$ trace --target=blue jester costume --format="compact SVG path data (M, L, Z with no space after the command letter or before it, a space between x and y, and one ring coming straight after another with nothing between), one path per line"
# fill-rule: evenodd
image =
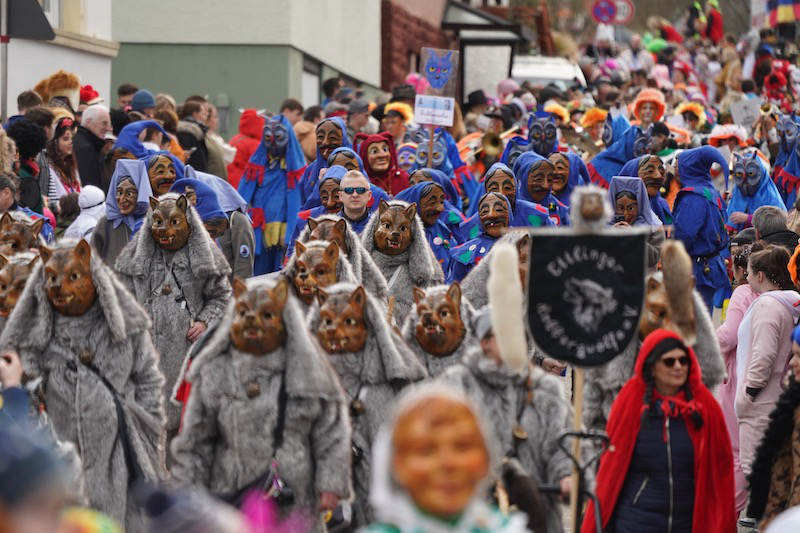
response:
M305 157L291 125L283 115L278 115L266 121L258 147L245 167L238 191L248 204L255 235L254 266L254 276L281 270L287 236L292 237L301 203L301 188L300 180L305 167Z
M513 167L518 157L524 153L533 151L546 158L550 153L558 151L558 129L552 114L544 111L538 111L528 117L528 136L513 136L506 145L499 161L508 166Z
M721 165L726 181L728 177L728 163L717 149L711 146L703 146L681 152L677 157L678 177L682 186L676 197L673 210L674 218L675 238L682 241L693 261L693 272L697 289L710 312L715 305L719 308L730 292L730 284L723 258L720 253L728 249L729 239L725 224L726 216L724 202L711 180L710 169L715 162Z
M302 177L300 181L301 201L302 206L316 189L320 170L328 166L327 161L322 155L318 146L317 151L317 157L313 162L308 165L302 173ZM338 117L325 118L324 120L317 124L317 128L325 122L333 122L341 129L342 140L341 147L353 148L348 136L345 122L342 118Z
M513 174L516 178L517 192L517 198L538 205L547 209L550 218L556 225L563 226L570 226L569 208L561 202L550 191L541 202L534 201L528 190L528 179L530 172L540 164L552 165L547 159L534 152L526 152L518 157L514 165Z
M555 226L554 221L550 219L550 213L545 207L532 202L520 199L516 195L513 201L509 200L511 207L511 219L509 227L530 227ZM465 241L476 238L481 232L479 215L475 213L463 222L460 227L461 238ZM486 172L482 181L483 193L487 193L486 188L487 181L498 171L503 172L515 180L515 187L519 183L514 173L507 165L498 162L493 164Z
M457 239L450 227L444 222L440 216L433 225L428 225L423 222L424 231L429 244L435 256L441 267L443 272L448 272L450 267L450 249L458 244ZM422 220L421 199L424 195L429 193L432 188L440 188L445 195L447 194L443 187L437 182L421 182L400 192L395 199L404 201L408 203L415 203L421 220Z
M569 172L565 188L558 192L553 192L554 196L566 206L570 206L570 197L575 187L583 185L587 185L591 183L591 179L586 165L580 156L572 152L562 153L567 158L569 165Z
M779 151L776 157L773 170L773 178L783 199L785 208L788 210L793 208L798 195L798 188L800 188L800 160L797 153L797 143L800 132L800 118L793 116L783 115L778 123L781 140L779 146Z
M605 149L596 155L587 165L592 183L601 187L608 188L611 178L619 173L626 162L634 158L644 154L644 150L637 154L634 146L639 138L645 136L640 127L629 125L623 132L618 131L628 122L624 117L618 116L609 122L607 117L606 125L611 124L611 145L607 144ZM604 142L608 137L608 128L604 127Z
M671 225L673 222L672 212L666 199L661 196L660 190L655 196L649 198L651 208L664 225ZM640 156L625 163L619 174L621 176L638 177L638 171L640 162L643 156Z
M451 249L450 252L451 259L449 273L447 277L447 282L462 281L473 268L479 264L499 238L494 238L486 233L482 222L479 218L479 232L477 236ZM509 210L509 216L511 213L511 205L507 198L501 194L497 193L486 193L477 201L477 206L489 195L497 195L501 197L505 200Z
M734 184L734 190L727 208L727 221L726 226L729 232L738 233L749 224L736 224L730 220L731 213L740 212L751 215L761 206L769 205L785 209L784 202L776 186L769 176L767 168L756 153L752 153L745 156L734 154L735 159L733 168Z

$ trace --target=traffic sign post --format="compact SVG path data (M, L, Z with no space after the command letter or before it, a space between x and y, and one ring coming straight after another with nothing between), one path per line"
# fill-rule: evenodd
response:
M628 24L632 19L634 15L635 9L634 5L631 0L615 0L616 14L613 21L613 24L622 25Z
M612 24L617 14L617 6L615 0L596 0L591 8L592 15L595 21L600 24Z

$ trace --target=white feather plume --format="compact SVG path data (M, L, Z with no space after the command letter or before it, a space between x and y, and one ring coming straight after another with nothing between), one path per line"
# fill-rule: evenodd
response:
M507 366L520 373L528 362L527 344L523 322L525 314L523 307L524 303L523 290L519 276L518 253L515 245L499 242L493 247L491 255L490 273L488 280L488 296L492 326L501 357Z

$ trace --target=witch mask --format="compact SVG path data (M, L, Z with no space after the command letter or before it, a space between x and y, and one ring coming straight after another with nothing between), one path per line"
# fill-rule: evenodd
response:
M426 226L430 226L436 223L438 219L444 211L445 205L445 194L441 187L437 184L432 183L428 185L420 196L420 215L423 222Z
M326 247L315 245L307 247L303 243L298 241L295 246L297 256L292 279L297 296L308 306L312 303L317 290L337 283L336 265L339 257L339 246L331 241Z
M503 194L513 206L516 202L516 183L515 179L504 171L500 170L496 170L485 182L485 188L486 192L494 192Z
M39 241L39 236L45 220L41 218L31 223L16 219L7 212L0 217L0 253L10 255L26 251L37 246Z
M273 117L265 122L262 132L262 137L270 159L277 160L284 157L288 145L289 135L286 126L280 121L278 117Z
M498 238L502 236L503 230L509 226L510 215L507 200L501 195L497 193L489 193L480 202L478 208L478 213L483 227L486 234L494 238Z
M415 326L415 336L421 348L426 352L439 357L447 356L453 353L461 344L466 334L466 330L461 313L461 286L455 281L445 293L428 294L422 289L414 287L414 296L417 312L417 322Z
M570 163L568 158L563 153L553 153L547 159L553 164L554 168L552 175L552 189L554 193L559 193L566 188L570 170Z
M334 354L360 351L365 346L368 334L367 324L365 318L365 310L367 303L367 296L364 288L359 286L350 294L341 294L329 295L322 289L318 289L317 298L320 308L320 320L316 335L321 346L328 354Z
M285 278L280 278L273 288L262 286L249 289L241 279L235 278L233 284L233 288L235 299L233 320L230 327L230 339L234 346L241 351L258 357L272 352L284 344L286 339L286 331L282 317L282 313L288 298L289 283Z
M169 156L161 154L152 156L148 162L147 169L151 188L155 195L159 195L166 194L170 189L176 179L177 173L174 163Z
M167 251L176 251L184 247L188 241L191 231L187 217L188 201L184 195L180 195L177 199L169 197L161 200L151 197L150 204L152 211L152 217L151 236L158 246Z
M44 267L44 286L47 297L54 309L59 313L66 316L80 316L86 313L95 301L97 295L90 266L91 256L91 248L87 241L82 240L73 248L63 248L52 250L46 247L40 248L40 254Z
M379 222L375 227L373 238L376 248L381 252L387 255L398 255L406 251L412 243L412 226L416 212L416 204L412 204L406 207L398 205L390 205L383 199L379 206Z
M341 252L345 254L349 253L346 242L347 224L343 219L332 220L328 219L320 219L318 220L313 218L308 220L308 226L310 230L309 240L322 240L332 242L337 244Z
M10 258L0 255L0 318L7 318L15 306L39 257L35 255L26 254L24 255L17 255Z
M664 184L666 178L664 165L660 157L653 155L648 156L642 156L638 169L638 175L643 181L646 187L649 198L657 195Z

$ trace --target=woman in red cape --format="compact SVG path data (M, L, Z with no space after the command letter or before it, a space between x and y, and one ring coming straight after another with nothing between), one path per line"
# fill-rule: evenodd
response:
M691 522L691 531L698 533L734 533L736 529L734 501L734 480L731 448L722 412L718 404L701 380L701 371L693 350L685 345L676 333L661 329L653 332L644 340L637 359L634 376L623 387L611 408L607 429L611 445L602 457L596 481L596 492L600 505L604 532L615 517L617 505L623 503L622 492L631 490L624 485L631 472L631 465L645 412L658 406L661 411L671 413L664 417L663 432L659 427L658 436L674 435L675 422L671 433L668 419L682 418L692 447L684 451L684 457L693 451L693 479L694 489ZM669 396L662 395L653 387L655 364L661 365L672 371L677 363L681 367L683 362L688 362L688 376L685 383L676 394ZM644 516L635 506L647 497L645 489L648 479L637 488L632 505L629 500L625 502L627 516ZM582 533L595 533L594 502L589 502L583 522ZM637 531L660 530L656 524L640 522ZM682 350L688 357L667 358L666 351ZM657 460L667 463L666 456L656 456ZM673 447L672 462L679 460ZM686 497L676 492L675 499ZM645 379L645 367L651 375ZM688 531L684 527L672 531ZM653 411L645 416L655 416ZM666 526L660 531L668 531ZM663 362L657 362L663 356Z
M400 192L408 187L409 181L408 174L399 168L392 134L385 132L373 135L358 133L353 140L354 146L358 146L358 151L361 158L367 175L371 183L380 187L393 197ZM377 161L383 168L379 170L376 166ZM372 146L372 155L369 151Z

